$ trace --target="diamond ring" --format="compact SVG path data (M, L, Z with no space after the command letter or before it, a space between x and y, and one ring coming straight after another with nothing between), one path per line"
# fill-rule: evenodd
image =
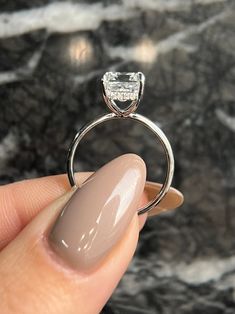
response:
M174 159L171 146L167 138L161 129L153 122L144 116L136 113L135 111L138 106L143 94L145 78L142 72L131 73L121 72L106 72L102 79L103 96L106 104L111 111L111 113L106 114L98 118L81 128L75 136L69 148L67 159L67 173L71 186L77 186L76 183L74 173L74 158L78 145L84 136L92 129L96 126L108 120L121 119L128 119L136 121L152 131L163 147L166 156L167 164L167 168L165 180L158 194L145 206L138 210L138 214L142 214L149 211L153 208L157 206L167 193L171 185L174 171ZM128 103L127 107L123 109L119 107L118 103Z

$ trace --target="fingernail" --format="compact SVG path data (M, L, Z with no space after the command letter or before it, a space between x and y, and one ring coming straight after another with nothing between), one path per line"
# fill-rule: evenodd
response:
M95 173L83 184L81 188L77 189L58 217L49 235L48 239L52 249L66 261L71 266L80 270L85 270L97 265L120 239L128 226L137 210L144 187L146 176L146 168L143 160L135 154L127 154L119 157L106 164Z
M172 187L171 187L166 195L159 204L148 212L148 216L153 216L157 215L162 212L165 211L177 208L177 207L181 206L184 201L184 197L182 193L176 189ZM145 185L145 192L149 201L153 199L160 191L163 184L152 182L147 181Z

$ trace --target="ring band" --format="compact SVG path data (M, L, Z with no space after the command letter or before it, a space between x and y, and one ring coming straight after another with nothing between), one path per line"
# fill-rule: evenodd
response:
M143 93L144 80L144 76L141 72L135 73L106 72L103 78L103 95L106 103L112 112L104 115L83 126L75 136L69 148L67 159L67 172L70 183L72 187L77 185L76 184L74 173L74 158L79 143L86 134L96 126L104 122L116 119L127 119L136 121L143 125L147 128L151 130L163 146L167 162L167 168L165 180L158 194L145 206L138 210L138 214L142 214L147 212L160 203L170 188L174 172L174 158L171 146L167 138L161 129L152 121L144 116L134 112L138 106L138 105ZM124 110L118 107L114 100L123 101L131 100L131 104ZM127 77L124 82L115 79L119 78L119 76Z

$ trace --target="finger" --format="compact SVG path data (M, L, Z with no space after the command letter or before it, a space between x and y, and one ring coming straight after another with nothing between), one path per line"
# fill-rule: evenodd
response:
M10 242L24 227L32 218L36 216L39 211L46 207L55 200L71 189L66 175L54 175L40 178L22 181L0 187L0 250ZM80 184L86 180L93 172L76 173L76 181ZM145 193L144 192L140 205L141 207L148 201Z
M73 313L90 314L99 312L113 291L129 263L134 252L138 238L139 228L139 221L137 215L137 210L145 180L145 167L143 161L135 155L128 154L114 160L102 168L78 190L67 193L44 210L40 212L0 254L0 262L1 290L2 301L1 308L4 313L49 313Z
M0 250L8 244L40 210L44 208L67 191L71 189L66 175L54 175L56 176L51 176L17 182L0 187ZM173 188L171 188L166 196L158 206L149 212L149 216L155 215L162 211L175 208L181 205L183 201L183 196L180 192ZM140 207L144 206L148 202L160 191L162 185L152 182L147 182L145 188L145 192L142 196ZM86 180L93 172L82 172L76 174L76 181L80 184ZM146 215L140 215L140 228L142 228L146 219Z
M57 175L55 176L51 176L17 182L0 187L0 250L19 233L30 220L37 215L39 211L47 206L56 199L63 195L67 191L71 189L66 175ZM76 174L76 180L80 183L84 182L92 173L82 173Z

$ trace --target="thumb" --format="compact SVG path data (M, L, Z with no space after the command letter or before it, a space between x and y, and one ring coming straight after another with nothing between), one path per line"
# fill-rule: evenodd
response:
M98 313L102 308L112 293L126 269L134 253L138 238L139 230L139 222L137 214L137 210L144 187L146 174L145 164L137 155L127 154L115 159L100 169L85 182L80 189L73 189L37 215L25 228L0 254L0 274L1 282L0 295L2 296L1 307L4 313L46 313L50 314L75 313L87 314Z

